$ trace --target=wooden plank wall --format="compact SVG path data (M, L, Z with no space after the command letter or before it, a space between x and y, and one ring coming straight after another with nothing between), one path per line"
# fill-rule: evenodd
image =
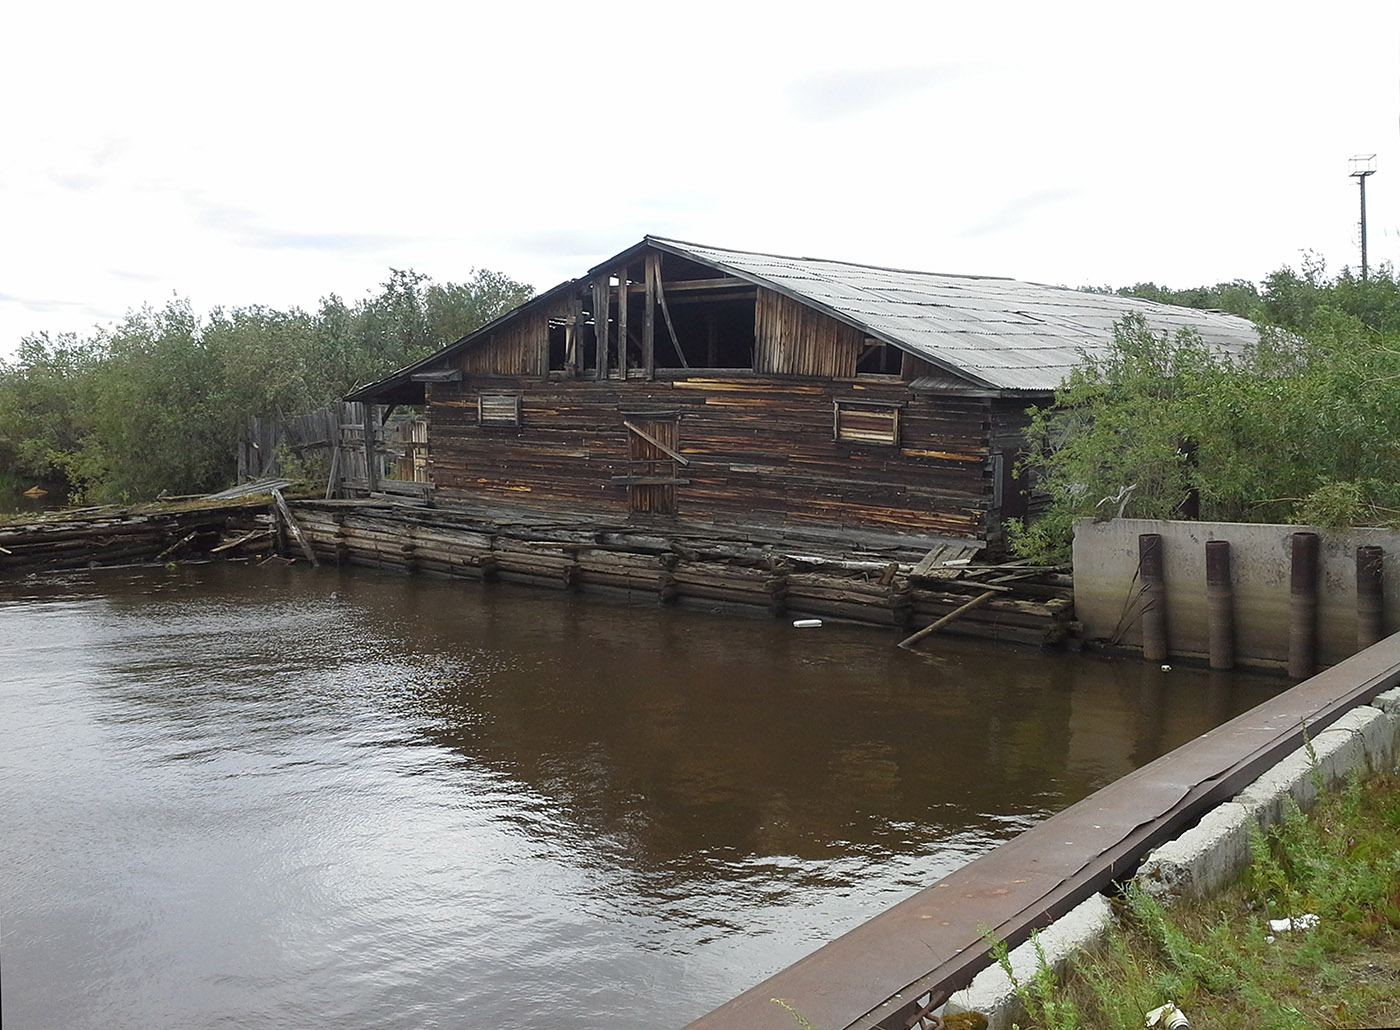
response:
M548 371L548 323L551 318L564 319L571 315L571 300L566 297L546 307L524 312L496 330L486 340L469 347L462 353L458 367L467 375L497 374L544 377Z
M484 429L476 424L476 383L434 384L429 411L430 462L439 497L497 498L533 505L604 511L626 517L627 489L609 480L627 472L628 441L621 411L647 406L680 411L678 450L691 460L683 473L689 484L677 488L677 518L682 522L759 522L774 525L806 524L982 537L991 496L989 464L990 400L982 397L913 395L900 382L827 382L774 377L714 378L699 376L654 382L509 380L493 375L488 389L517 388L523 395L521 427ZM836 399L902 402L900 447L834 442L833 403Z
M863 332L773 291L759 288L755 307L755 367L758 372L768 374L813 376L829 378L853 378L864 341Z

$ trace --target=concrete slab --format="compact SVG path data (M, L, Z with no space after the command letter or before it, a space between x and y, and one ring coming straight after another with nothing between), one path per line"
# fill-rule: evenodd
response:
M1150 853L1139 867L1136 880L1144 891L1168 903L1184 897L1198 897L1220 888L1232 881L1249 862L1249 828L1255 817L1252 810L1234 802L1227 802L1207 814L1197 826Z
M1391 714L1400 714L1400 686L1379 694L1372 702L1372 705Z
M1067 963L1074 954L1098 942L1114 923L1115 918L1108 900L1102 894L1093 896L1039 933L1035 939L1040 945L1047 963L1058 975L1064 972ZM994 965L980 972L967 988L954 994L947 1003L945 1013L968 1011L980 1012L988 1018L989 1030L1005 1030L1026 1014L1010 981L1000 966ZM1040 965L1033 941L1027 941L1009 953L1012 971L1019 982L1028 983Z

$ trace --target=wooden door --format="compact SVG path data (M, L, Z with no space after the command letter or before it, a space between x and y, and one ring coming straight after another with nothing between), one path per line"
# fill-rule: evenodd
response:
M630 512L673 515L676 509L676 486L683 482L678 477L678 465L685 461L678 453L678 418L646 418L634 416L624 422L628 439L627 481Z

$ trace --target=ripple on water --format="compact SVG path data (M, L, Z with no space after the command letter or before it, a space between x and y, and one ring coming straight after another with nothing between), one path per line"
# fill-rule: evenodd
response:
M1131 668L943 642L937 662L910 659L881 632L838 626L798 638L785 623L613 604L561 595L341 571L211 567L82 573L0 585L0 902L5 913L5 1021L30 1027L187 1026L536 1026L617 1027L679 1025L1052 811L1270 693L1275 685L1241 678L1225 689L1183 675L1143 682Z

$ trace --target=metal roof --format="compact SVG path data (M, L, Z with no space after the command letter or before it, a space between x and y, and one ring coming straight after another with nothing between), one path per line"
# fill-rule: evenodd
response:
M1142 314L1152 331L1172 334L1184 327L1194 328L1208 345L1236 355L1258 341L1258 331L1252 322L1230 314L994 277L943 274L858 265L839 261L744 252L649 236L646 240L664 250L729 271L819 309L953 373L994 389L1037 392L1053 390L1087 354L1102 353L1111 341L1113 325L1129 313Z
M1191 326L1208 345L1238 356L1259 337L1251 321L1225 313L995 277L931 273L726 249L649 235L635 245L596 266L585 276L559 284L437 352L348 395L348 399L422 403L422 384L412 376L486 337L497 327L567 291L583 288L591 275L605 274L649 247L702 263L775 291L857 327L873 337L910 352L976 387L1012 392L1049 393L1088 355L1105 352L1112 339L1113 325L1129 313L1142 314L1152 331L1172 333Z

